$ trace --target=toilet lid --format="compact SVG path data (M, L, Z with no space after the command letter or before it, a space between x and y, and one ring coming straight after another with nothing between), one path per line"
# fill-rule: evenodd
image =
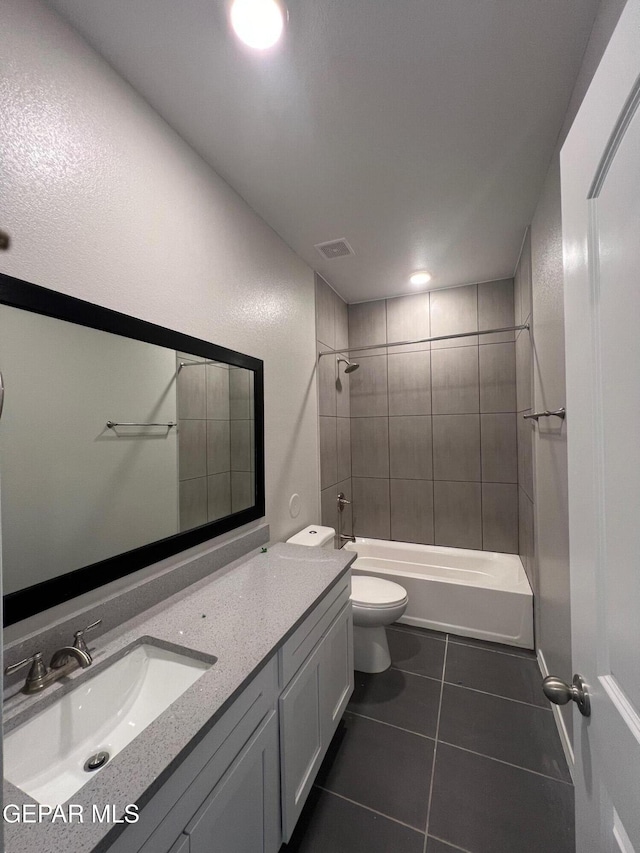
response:
M369 607L384 607L396 605L407 598L406 590L400 584L378 578L369 576L353 575L351 581L351 599L353 603Z

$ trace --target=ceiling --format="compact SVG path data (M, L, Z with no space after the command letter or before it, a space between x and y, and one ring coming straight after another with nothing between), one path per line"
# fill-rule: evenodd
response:
M283 44L264 55L242 48L228 29L225 0L49 0L152 105L307 263L320 272L349 303L414 291L407 279L411 271L424 267L434 275L429 287L444 287L511 276L558 136L599 0L288 0L290 19ZM356 256L323 261L313 244L346 237Z

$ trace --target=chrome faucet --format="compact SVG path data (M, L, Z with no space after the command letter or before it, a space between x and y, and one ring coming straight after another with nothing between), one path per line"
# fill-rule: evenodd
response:
M22 692L29 695L38 693L57 681L79 668L87 668L92 664L93 660L83 638L84 633L100 624L102 620L98 621L74 634L74 646L65 646L53 653L48 669L44 663L42 653L38 652L28 658L6 667L4 671L7 676L28 665L31 664Z

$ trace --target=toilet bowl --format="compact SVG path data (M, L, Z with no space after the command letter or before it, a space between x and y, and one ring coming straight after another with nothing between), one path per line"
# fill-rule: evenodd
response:
M353 612L354 634L354 666L356 670L367 673L380 673L389 668L391 661L385 626L397 621L404 614L408 601L408 596L405 589L399 584L378 578L354 574L352 578L352 588L351 599Z
M405 589L397 583L370 576L354 575L351 581L352 591L351 596L354 630L354 669L367 673L379 673L389 668L391 661L385 626L397 621L404 614L408 601L408 596ZM300 544L312 547L333 548L335 532L333 528L312 525L302 530L286 541L291 544Z

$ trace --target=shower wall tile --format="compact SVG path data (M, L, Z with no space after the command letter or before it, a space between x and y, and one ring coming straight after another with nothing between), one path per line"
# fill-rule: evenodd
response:
M432 414L442 414L474 413L479 411L479 392L478 347L465 346L443 350L432 350L431 357L432 389Z
M352 477L353 499L353 517L354 535L368 537L390 539L390 512L389 479L360 478Z
M206 476L207 472L207 445L206 420L181 420L179 424L179 479L184 480Z
M534 497L533 490L533 443L535 426L533 421L524 419L523 414L531 414L531 409L527 411L518 413L517 417L518 451L518 481L520 486L533 502Z
M338 513L338 520L339 528L344 535L353 535L353 499L352 480L350 476L349 478L338 483L337 488L338 493L343 493L346 499L350 504L344 507L342 513ZM338 543L339 548L344 543Z
M348 308L346 303L333 291L335 323L335 349L342 349L349 347L348 338Z
M344 364L338 365L336 360L336 378L335 383L336 405L336 416L349 418L351 413L350 400L350 380L351 374L346 374L344 368ZM341 357L347 358L347 354ZM325 358L330 358L326 355Z
M513 279L500 280L478 284L478 330L509 327L514 326L514 284ZM515 340L514 332L505 332L488 335L479 336L480 345L507 342Z
M481 443L482 477L483 482L517 484L518 480L516 423L516 414L481 414Z
M523 330L517 334L515 349L516 353L517 402L517 411L522 412L533 407L532 390L532 354L531 335L529 331Z
M349 374L351 417L356 418L363 417L386 416L388 412L387 355L364 358L360 360L360 366L358 370Z
M229 376L230 372L228 367L207 364L205 369L206 373L206 419L229 420L230 416L229 407Z
M323 489L335 484L338 480L337 471L337 431L336 418L328 417L319 417L320 427L320 451L321 473L321 488Z
M251 424L254 422L247 420L238 420L232 422L232 428L230 434L230 444L231 470L237 472L249 472L251 468L252 453L251 438Z
M428 350L419 352L390 353L388 357L388 379L389 415L427 415L431 413L431 354Z
M202 477L179 482L179 503L180 531L188 530L206 523L207 519L207 477Z
M337 497L339 489L337 484L336 484L325 489L321 490L321 523L323 526L330 527L337 531L338 525L338 518Z
M351 417L351 472L353 477L366 477L389 478L389 419L385 417L368 418L361 418Z
M318 368L318 379L319 413L322 416L336 416L337 412L337 357L329 354L318 358L317 364ZM320 346L317 351L319 352L324 348Z
M480 412L512 412L516 410L516 392L515 343L500 343L491 345L481 346L479 350L480 406Z
M429 293L425 292L386 300L387 332L387 342L407 341L426 338L430 336L430 310ZM389 354L425 350L430 350L430 343L424 344L412 344L400 347L389 348Z
M431 337L470 332L478 329L478 285L470 285L461 287L430 291L430 317ZM431 343L432 350L452 347L471 346L478 345L478 336Z
M390 477L400 479L420 479L429 480L433 479L432 464L432 429L431 418L427 416L398 416L389 419L389 441Z
M252 377L252 372L243 368L232 367L229 371L229 415L231 420L248 419L252 417L252 401L253 397L251 377Z
M518 484L488 483L483 483L482 490L483 548L486 550L510 553L516 552L518 548Z
M232 512L237 512L252 506L254 502L254 489L252 477L251 473L241 472L231 472L231 494Z
M340 481L351 477L351 422L349 418L343 418L341 417L336 419L337 431L337 479Z
M315 278L316 306L316 339L324 345L320 348L327 349L335 349L335 342L336 338L335 331L335 309L334 292L324 280L316 273Z
M482 503L480 483L451 482L434 482L434 534L435 544L440 545L476 549L482 549Z
M207 472L209 475L230 471L231 467L230 446L230 424L228 420L209 420L206 422L207 438Z
M518 488L519 522L519 553L534 594L538 594L537 581L535 568L534 533L534 505L522 488Z
M179 419L206 419L206 403L205 364L188 364L178 370L177 379L177 410Z
M368 302L348 305L349 333L349 346L353 347L373 345L386 342L386 304L385 300ZM385 348L353 354L359 362L363 356L382 355L386 356L387 352Z
M213 475L207 478L208 521L213 521L230 514L232 510L231 505L231 472L226 472Z
M424 544L434 544L433 495L433 482L428 480L400 479L390 479L391 532L391 540L413 542Z
M480 415L441 415L433 417L433 476L435 480L481 481Z

